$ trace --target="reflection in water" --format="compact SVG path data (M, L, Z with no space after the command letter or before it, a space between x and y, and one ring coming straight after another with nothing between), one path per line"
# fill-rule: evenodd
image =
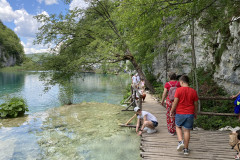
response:
M5 95L3 94L8 94L13 93L20 90L24 83L24 74L22 73L9 73L3 72L5 73L0 72L0 96ZM14 88L14 90L11 89Z
M58 85L54 86L46 93L44 93L44 89L43 82L39 80L40 73L33 73L33 72L17 74L19 73L12 73L11 72L11 76L8 76L8 73L1 73L3 79L4 76L4 82L8 81L8 77L14 77L15 74L16 79L21 79L21 81L14 81L10 78L9 81L13 83L3 83L1 87L4 88L8 88L8 90L4 89L0 90L0 103L4 102L3 101L3 96L7 94L14 95L19 95L26 99L27 104L29 107L29 113L33 113L37 112L44 111L50 108L60 106L61 104L59 96L61 93ZM73 94L73 103L89 102L93 101L98 102L103 102L115 104L119 104L122 99L122 91L128 83L129 79L121 78L121 76L111 75L106 75L90 73L83 73L83 78L74 78L72 85L74 93ZM16 77L21 76L18 78Z

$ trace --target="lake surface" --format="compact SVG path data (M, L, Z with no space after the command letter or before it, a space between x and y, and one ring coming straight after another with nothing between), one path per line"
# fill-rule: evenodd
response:
M74 79L73 84L74 91L73 98L73 102L79 104L68 106L61 106L61 90L58 85L54 86L46 93L43 92L44 87L39 78L40 73L29 72L27 73L0 73L0 102L3 102L6 95L12 96L15 95L21 96L26 99L30 111L27 116L13 119L0 119L0 159L25 159L68 159L99 160L116 160L124 159L135 160L139 159L139 139L133 129L121 128L117 125L127 121L134 114L130 112L121 112L122 106L118 105L122 99L123 90L129 82L129 80L120 76L95 74L90 73L82 75L83 79L79 78Z
M13 97L14 95L23 97L26 100L29 107L29 113L33 113L46 110L53 107L61 106L61 100L60 93L61 95L60 89L58 85L54 86L46 93L44 91L44 87L43 82L39 80L40 73L35 72L5 73L0 72L0 103L4 102L4 96L8 95ZM108 75L89 73L84 73L81 78L77 78L73 80L73 86L74 92L73 99L73 103L88 102L104 102L114 104L119 104L123 97L123 92L127 84L130 82L129 79L123 78L122 76L112 75Z

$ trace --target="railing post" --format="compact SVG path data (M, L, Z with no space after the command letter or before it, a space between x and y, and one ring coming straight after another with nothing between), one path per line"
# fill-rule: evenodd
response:
M136 107L136 91L134 88L134 101L135 103L133 103L133 107Z
M198 112L201 112L201 102L202 101L198 100Z
M131 86L131 105L134 101L135 104L135 101L133 97L134 90L132 84Z

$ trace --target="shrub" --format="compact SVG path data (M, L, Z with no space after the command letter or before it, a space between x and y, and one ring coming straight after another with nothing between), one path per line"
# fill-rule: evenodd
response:
M29 111L24 99L19 97L13 97L7 100L6 101L6 102L0 105L0 117L7 117L14 118L18 116L23 116L25 112L25 111Z
M126 99L131 95L131 84L129 84L125 87L125 91L122 93L124 94L123 99L120 103L121 104L123 104Z

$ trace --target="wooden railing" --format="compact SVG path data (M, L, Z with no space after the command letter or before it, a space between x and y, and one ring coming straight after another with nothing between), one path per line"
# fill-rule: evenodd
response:
M237 114L231 113L224 113L208 112L204 112L200 110L198 113L200 115L206 115L221 116L238 116ZM230 100L233 101L235 100L229 97L199 97L199 100L202 101L210 100L215 101L219 100L230 101ZM233 109L234 108L234 104L232 104Z
M125 99L125 104L128 104L128 106L126 107L127 108L121 111L133 111L133 109L130 110L129 108L133 107L133 108L137 106L142 110L142 96L140 92L138 91L140 90L131 86L131 94L127 99L126 101ZM137 100L137 96L138 94L138 98Z

